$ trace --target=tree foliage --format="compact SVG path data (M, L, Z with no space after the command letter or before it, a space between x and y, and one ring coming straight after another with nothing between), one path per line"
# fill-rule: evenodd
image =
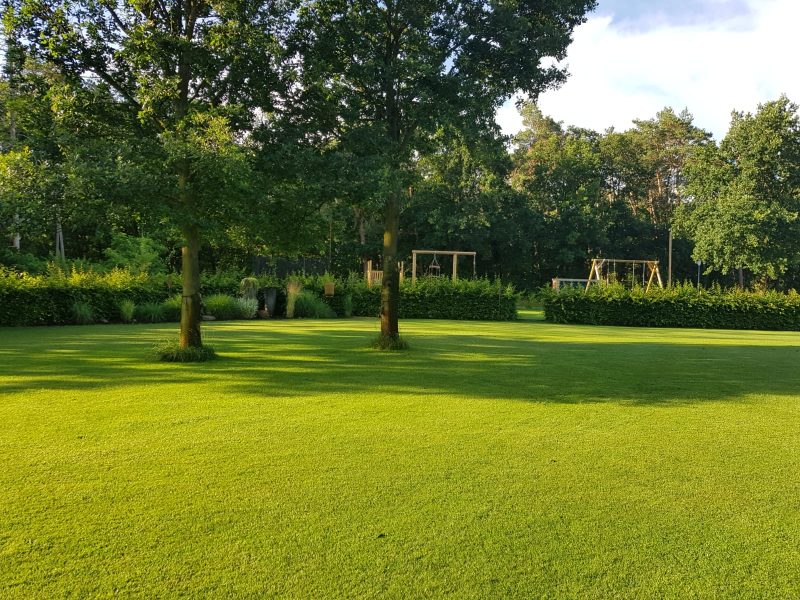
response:
M687 169L688 182L686 189L692 200L682 212L680 222L695 244L694 256L704 261L709 268L725 273L745 267L761 278L775 278L800 261L800 139L800 122L797 106L783 96L778 100L760 105L756 114L734 113L730 129L719 147L711 146L696 156Z

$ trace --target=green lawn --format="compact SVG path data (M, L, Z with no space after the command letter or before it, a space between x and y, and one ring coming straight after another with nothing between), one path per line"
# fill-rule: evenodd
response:
M374 319L215 323L206 330L221 359L204 365L158 364L144 359L153 342L173 333L174 326L103 326L0 330L0 598L131 596L475 598L800 598L800 336L787 333L636 329L552 325L532 319L515 323L407 322L400 324L413 349L403 354L381 354L365 348L378 329Z

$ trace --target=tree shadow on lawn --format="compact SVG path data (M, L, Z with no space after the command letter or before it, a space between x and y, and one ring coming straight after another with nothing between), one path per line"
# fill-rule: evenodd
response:
M109 390L122 386L158 387L164 384L187 386L212 384L218 391L267 398L287 398L326 394L345 394L369 400L371 394L452 395L478 399L504 399L558 403L613 402L637 405L669 405L718 400L733 401L755 394L794 395L800 390L800 346L769 344L770 337L758 339L759 346L742 344L740 339L750 333L658 331L664 341L646 341L647 330L625 332L635 342L600 338L588 341L578 328L536 330L536 323L516 325L528 328L520 338L509 335L513 330L476 325L477 335L464 335L471 325L461 323L457 334L444 327L411 334L412 350L401 353L379 353L366 347L374 333L362 329L342 330L341 322L327 327L323 321L305 327L286 324L272 328L217 327L209 337L222 358L204 364L165 364L146 360L147 349L165 329L129 327L125 329L106 327L49 329L39 340L34 332L29 338L0 349L0 393L21 393L37 390ZM704 338L723 337L721 344L702 344Z

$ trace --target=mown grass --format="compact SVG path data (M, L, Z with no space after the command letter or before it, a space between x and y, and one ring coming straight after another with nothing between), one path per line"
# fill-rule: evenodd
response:
M220 359L206 364L166 364L149 361L150 348L175 325L99 326L0 330L0 598L106 597L341 597L787 598L800 596L800 352L798 334L561 326L532 321L509 323L404 322L401 329L412 349L399 353L380 353L367 347L378 331L374 320L215 323L208 327Z

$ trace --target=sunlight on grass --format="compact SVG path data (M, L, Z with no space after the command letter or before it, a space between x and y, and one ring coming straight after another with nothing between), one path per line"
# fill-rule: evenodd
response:
M507 323L406 321L401 328L412 349L398 354L376 352L367 347L379 329L375 320L220 322L207 327L220 359L205 364L161 364L146 358L154 342L176 332L173 325L0 329L0 512L0 597L132 596L442 597L732 597L786 598L800 596L800 509L800 351L797 333L669 330L560 326L529 320Z

